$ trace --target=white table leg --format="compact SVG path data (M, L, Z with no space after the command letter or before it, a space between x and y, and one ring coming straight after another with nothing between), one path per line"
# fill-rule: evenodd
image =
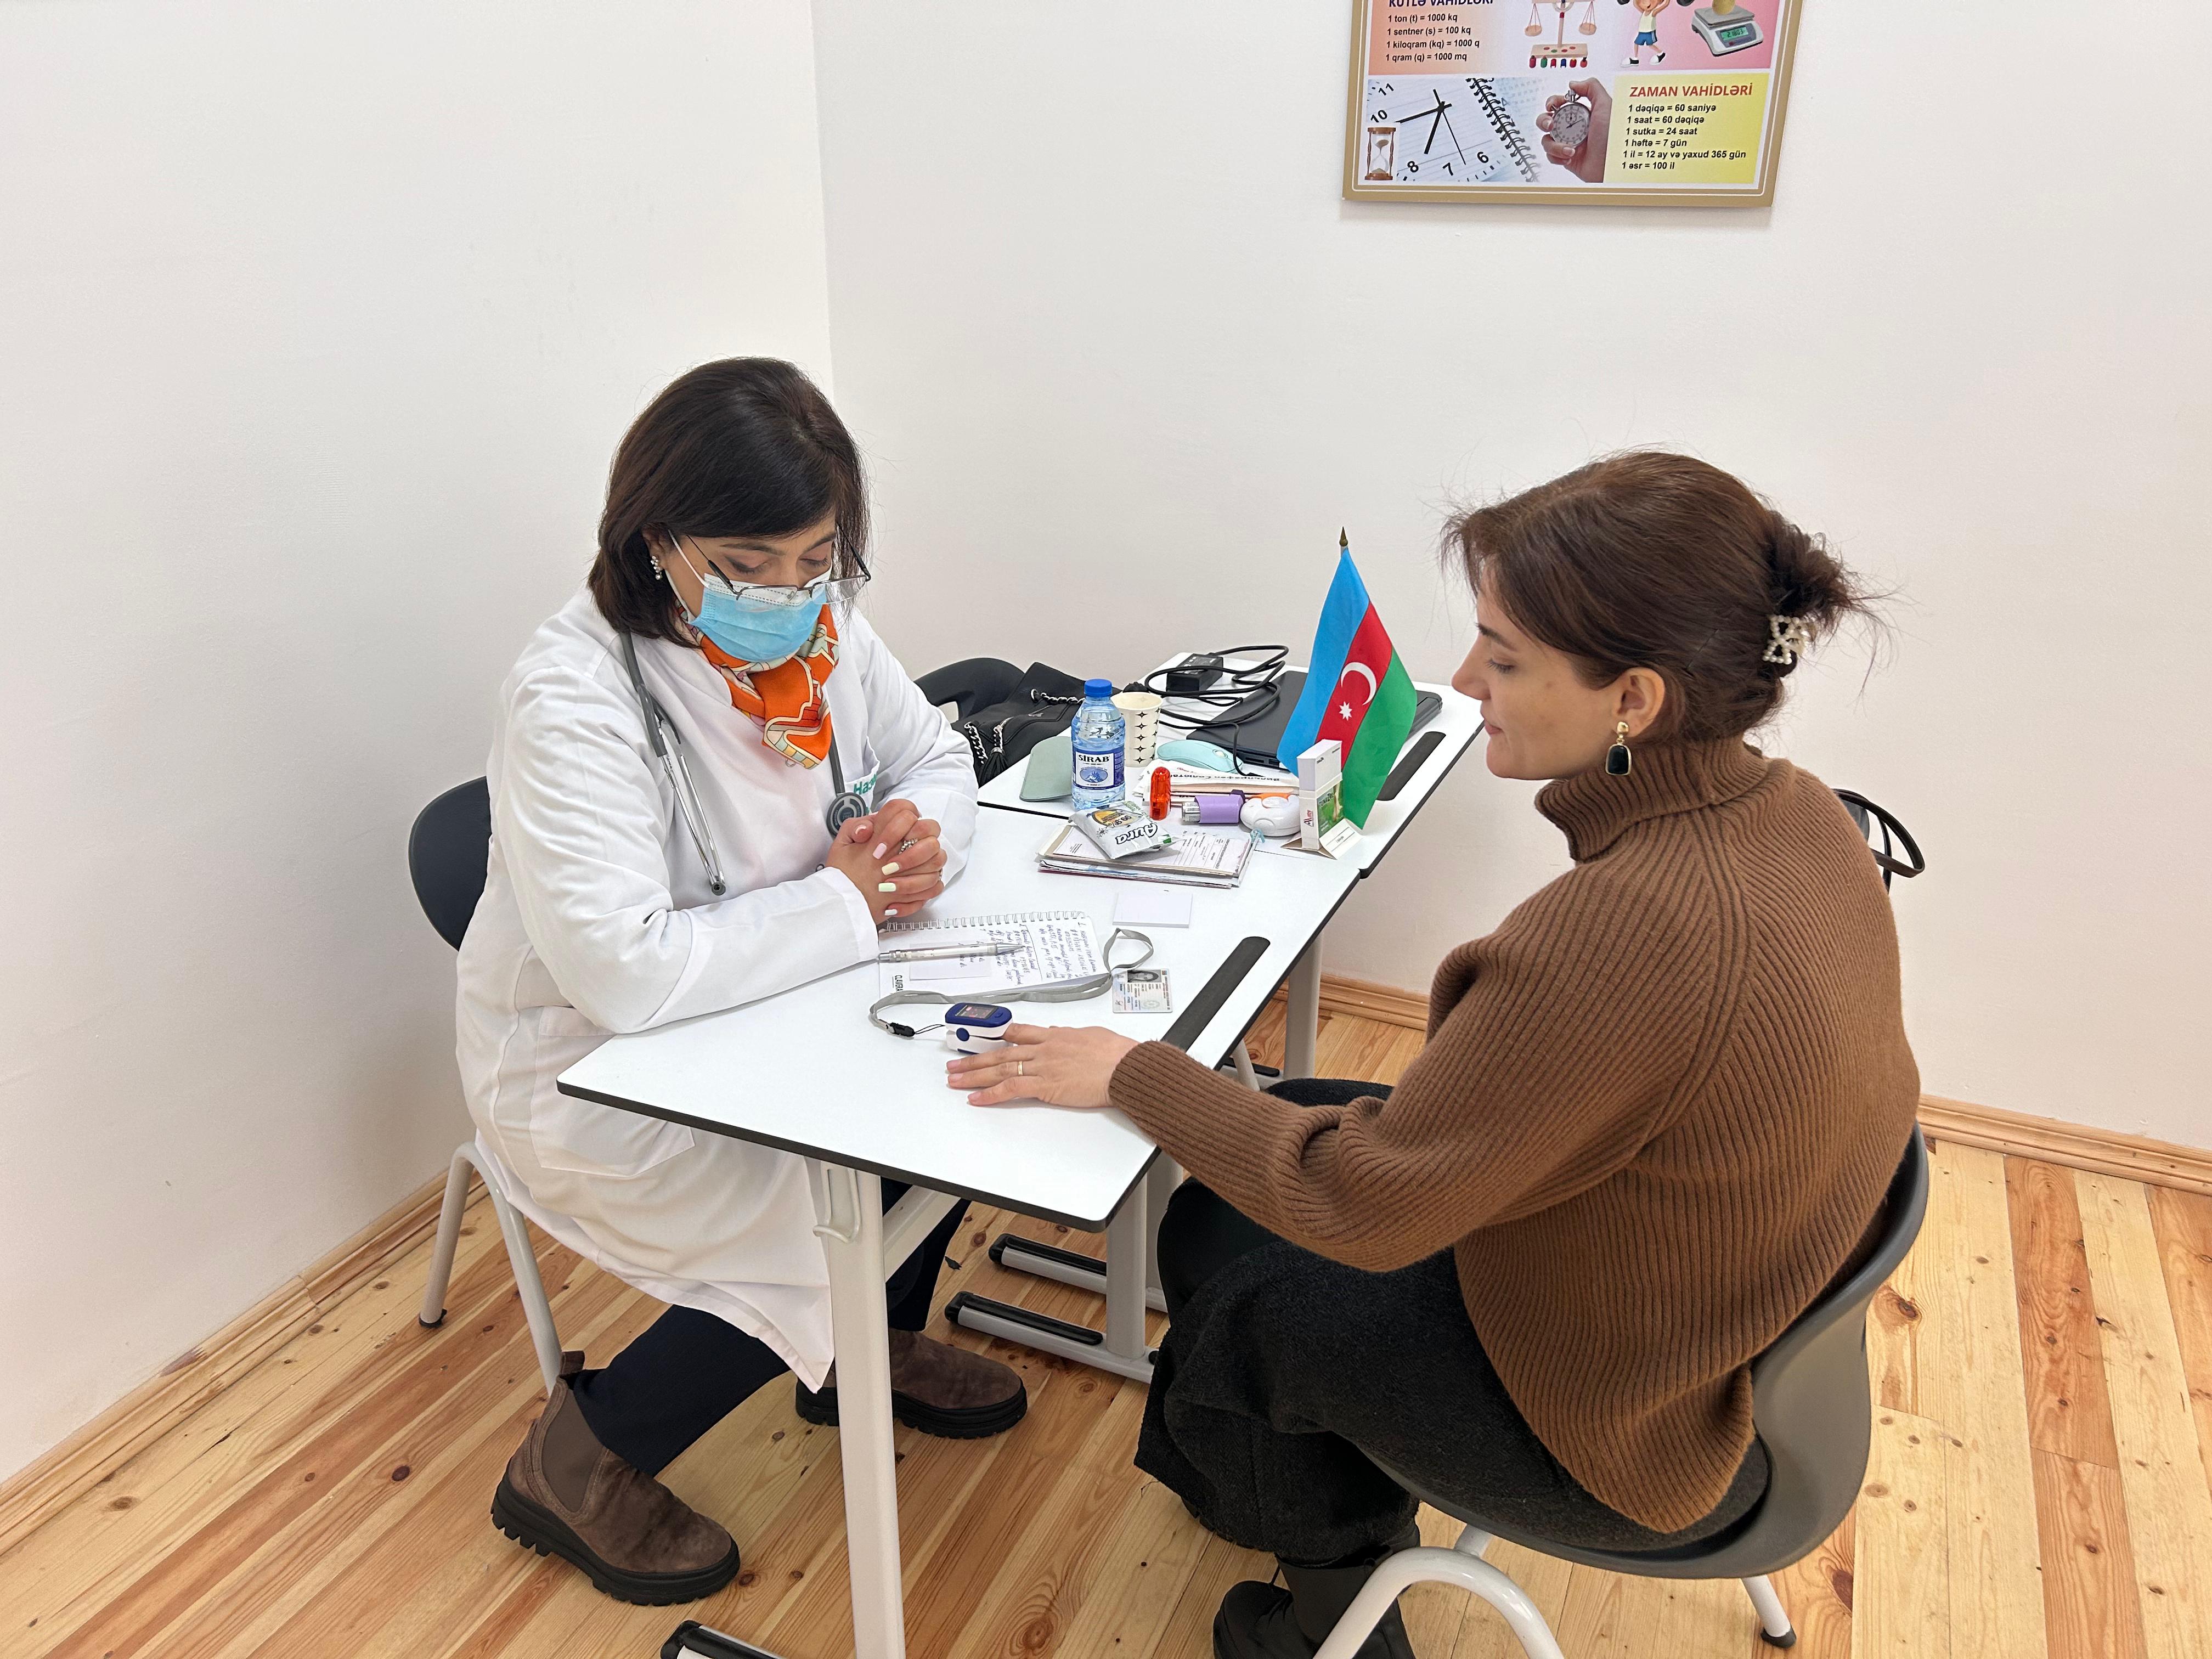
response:
M1176 1162L1163 1153L1155 1160L1146 1176L1146 1280L1149 1305L1162 1309L1165 1308L1159 1268L1158 1242L1159 1227L1170 1199L1184 1177L1184 1172Z
M880 1179L872 1173L816 1164L817 1202L823 1216L815 1230L823 1241L829 1273L838 1388L839 1437L856 1651L874 1659L904 1659L903 1609L890 1378Z
M1111 1218L1107 1231L1105 1347L1115 1358L1149 1366L1149 1348L1146 1339L1146 1292L1152 1232L1147 1224L1147 1182L1139 1182Z
M1322 957L1322 939L1316 935L1294 963L1287 980L1284 1075L1285 1079L1312 1077L1316 1048Z
M1240 1084L1246 1088L1257 1091L1261 1085L1247 1045L1241 1038L1231 1053L1231 1060Z

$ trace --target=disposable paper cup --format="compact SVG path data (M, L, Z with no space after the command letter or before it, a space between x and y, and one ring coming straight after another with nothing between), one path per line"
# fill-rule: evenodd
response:
M1139 768L1151 765L1156 758L1158 744L1159 714L1164 700L1161 696L1146 691L1117 693L1111 701L1125 720L1125 776L1129 776Z

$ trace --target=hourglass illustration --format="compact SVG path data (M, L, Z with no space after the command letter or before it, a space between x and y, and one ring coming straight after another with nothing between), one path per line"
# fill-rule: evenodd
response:
M1529 67L1588 68L1590 55L1587 44L1570 45L1565 38L1570 13L1579 8L1583 13L1583 20L1577 26L1577 33L1585 38L1595 33L1597 27L1592 15L1596 0L1531 0L1531 13L1525 33L1540 42L1530 49ZM1540 39L1545 31L1540 21L1540 11L1547 5L1557 14L1557 40L1552 43L1541 43Z

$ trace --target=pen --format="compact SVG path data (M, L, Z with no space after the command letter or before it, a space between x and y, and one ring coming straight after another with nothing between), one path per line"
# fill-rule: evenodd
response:
M987 941L980 944L902 950L882 953L877 957L878 963L890 963L925 960L948 959L971 956L991 957L1017 952L1027 947L1019 943Z

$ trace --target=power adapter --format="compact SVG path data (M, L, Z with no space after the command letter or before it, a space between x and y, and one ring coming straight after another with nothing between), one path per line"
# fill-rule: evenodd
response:
M1164 682L1168 696L1192 696L1204 693L1222 678L1224 659L1218 654L1198 653L1188 656L1183 662L1165 671Z

